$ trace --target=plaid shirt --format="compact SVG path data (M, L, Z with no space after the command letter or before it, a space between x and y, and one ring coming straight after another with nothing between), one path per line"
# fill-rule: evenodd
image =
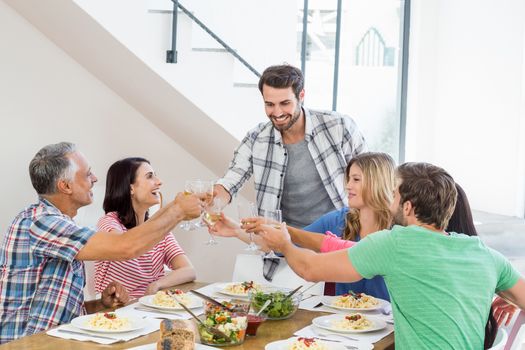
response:
M0 344L28 335L42 331L59 324L70 322L72 318L85 313L83 305L83 288L85 284L84 264L74 258L94 233L91 229L78 227L71 218L63 214L47 200L41 198L38 203L30 206L21 212L13 221L0 248Z
M254 175L257 204L258 209L273 210L280 208L280 200L283 190L284 176L287 164L287 154L280 134L270 122L260 124L255 128L249 131L236 150L227 172L217 183L221 185L234 197L247 180ZM334 112L316 111L303 108L305 119L305 140L320 177L331 200L335 207L339 209L345 205L347 200L344 189L344 174L347 163L352 157L366 151L367 147L364 138L351 118Z

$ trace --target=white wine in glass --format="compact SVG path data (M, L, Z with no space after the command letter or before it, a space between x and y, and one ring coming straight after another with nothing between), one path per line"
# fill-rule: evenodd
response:
M192 231L198 228L195 223L190 220L186 221L185 221L179 225L180 228L186 231ZM190 195L194 193L193 190L193 181L189 180L185 181L184 195Z
M192 192L200 196L205 197L204 203L205 207L211 205L213 198L213 189L214 183L213 181L199 180L194 180L192 183ZM197 227L205 227L207 226L203 219L204 211L201 214L201 219L196 224Z
M238 207L238 211L239 219L243 224L243 219L258 216L257 208L255 204L250 202L246 204L239 204ZM260 249L260 247L256 245L254 241L253 240L253 232L250 232L249 235L250 242L246 249L244 250L251 251L256 251Z
M219 197L213 199L211 203L205 209L202 216L203 222L208 225L212 226L221 219L221 214L223 209L225 205L223 201ZM206 245L214 245L218 244L218 243L210 232L208 241L205 242Z
M282 221L282 213L280 209L275 209L277 210L261 210L261 213L265 221L265 224L280 229L280 225ZM270 250L266 255L267 258L279 258L274 252L273 250Z

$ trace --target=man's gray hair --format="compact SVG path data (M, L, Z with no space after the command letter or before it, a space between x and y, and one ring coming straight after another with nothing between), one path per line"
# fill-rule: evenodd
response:
M68 157L69 154L75 152L76 148L75 144L68 142L60 142L60 143L48 145L39 150L29 164L29 172L32 184L34 188L39 195L47 195L56 193L57 189L57 182L62 179L67 180L72 180L76 169L75 165Z

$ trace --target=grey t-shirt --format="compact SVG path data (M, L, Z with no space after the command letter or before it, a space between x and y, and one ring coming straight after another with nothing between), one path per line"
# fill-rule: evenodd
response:
M321 216L335 208L322 182L308 148L307 142L304 140L295 144L286 144L285 147L288 154L288 160L284 179L284 183L281 204L283 219L287 224L297 227L303 227L308 225Z

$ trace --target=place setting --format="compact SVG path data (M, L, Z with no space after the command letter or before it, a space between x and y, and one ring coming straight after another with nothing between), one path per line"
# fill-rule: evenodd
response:
M391 305L388 301L368 295L364 293L354 293L353 291L349 291L349 293L337 296L314 296L301 302L300 307L302 309L312 311L318 311L334 313L338 313L361 312L381 317L385 322L393 324L392 310Z
M201 299L196 296L192 293L185 292L179 289L174 288L171 289L160 291L153 295L146 295L138 299L138 302L127 306L121 309L123 311L132 313L137 316L142 317L165 319L188 319L192 317L183 306L193 310L193 312L199 315L203 313L203 307Z
M119 342L125 342L144 335L157 331L159 327L159 320L138 316L128 313L121 309L117 312L106 312L80 316L73 319L70 324L65 324L47 331L48 335L65 339L72 339L82 341L90 341L101 344L111 344Z
M312 338L322 340L330 344L336 342L342 344L347 348L362 349L373 349L373 344L393 332L393 325L388 324L382 317L363 313L357 313L339 314L335 314L317 317L312 320L312 324L299 330L294 333L295 336L305 338ZM332 349L333 345L329 346L325 349Z

